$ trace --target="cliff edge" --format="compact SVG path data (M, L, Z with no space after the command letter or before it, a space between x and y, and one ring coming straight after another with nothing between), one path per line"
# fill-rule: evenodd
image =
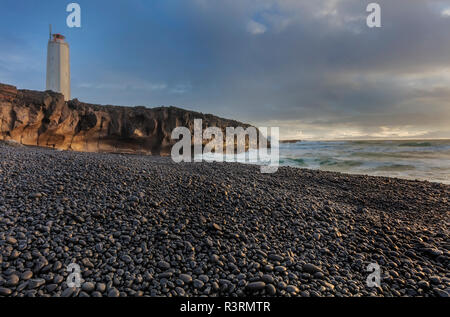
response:
M194 119L203 119L203 128L210 127L220 127L224 132L226 127L241 127L246 128L251 126L237 121L219 118L213 115L194 112L172 107L145 108L140 107L103 106L83 103L75 99L65 102L62 94L49 91L44 92L27 90L19 90L13 86L0 84L0 140L15 141L21 144L84 152L101 152L134 153L156 155L170 155L171 148L178 140L171 140L172 129L181 126L189 128L193 136Z

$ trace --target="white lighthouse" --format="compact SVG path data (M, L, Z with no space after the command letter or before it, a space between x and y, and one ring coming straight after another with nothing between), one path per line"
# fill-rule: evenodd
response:
M70 78L70 61L69 46L62 34L52 34L50 29L50 38L48 43L47 60L46 89L63 94L66 101L71 99Z

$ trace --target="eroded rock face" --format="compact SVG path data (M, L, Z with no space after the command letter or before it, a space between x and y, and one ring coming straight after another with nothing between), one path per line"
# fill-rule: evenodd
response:
M134 107L104 106L82 103L75 99L65 102L62 94L47 91L43 92L26 90L18 90L13 86L0 84L0 140L15 141L21 144L85 152L102 152L135 153L157 155L170 155L171 148L178 140L171 140L171 134L174 128L181 126L189 128L193 137L194 119L203 119L203 128L210 127L220 127L224 132L226 127L239 127L247 128L250 126L233 120L222 119L216 116L189 111L173 107L162 107L149 109L144 107Z

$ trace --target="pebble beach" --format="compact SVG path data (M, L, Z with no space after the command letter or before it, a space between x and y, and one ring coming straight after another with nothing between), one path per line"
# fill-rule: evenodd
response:
M450 297L450 248L449 213L450 185L428 182L281 167L276 174L261 174L258 166L235 163L173 163L170 158L151 156L70 152L0 143L0 296L38 297L59 296L67 297L184 296L229 296L233 297L258 296L307 297L330 296L441 296ZM381 284L377 287L367 287L367 266L374 262L381 268ZM68 266L73 263L80 265L81 287L68 287Z

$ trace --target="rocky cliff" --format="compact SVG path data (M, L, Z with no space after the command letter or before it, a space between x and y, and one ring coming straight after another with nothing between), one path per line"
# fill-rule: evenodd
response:
M202 119L204 127L219 127L224 131L225 127L249 127L249 125L232 120L223 119L212 115L194 112L172 107L160 107L156 108L134 107L104 106L82 103L75 99L65 103L63 95L49 91L43 92L17 89L13 86L0 84L0 140L15 141L21 144L85 152L102 152L135 153L158 155L169 155L171 148L178 140L171 140L172 130L176 127L182 126L190 129L193 136L194 119Z

